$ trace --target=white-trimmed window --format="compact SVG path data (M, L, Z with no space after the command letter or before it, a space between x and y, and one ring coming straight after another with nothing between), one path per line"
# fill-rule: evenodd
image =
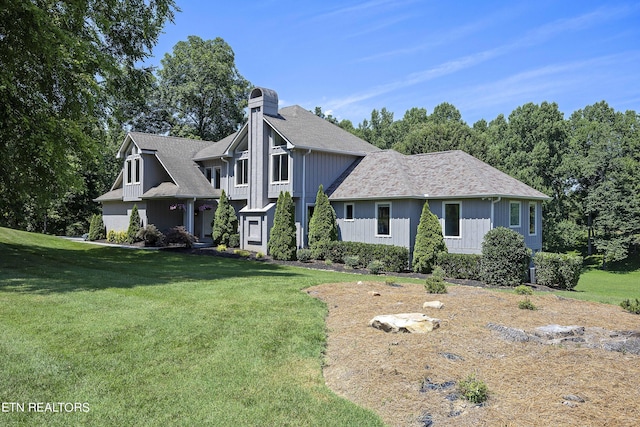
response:
M135 158L134 160L133 158L134 168L134 183L140 183L141 177L141 159L139 158Z
M206 178L215 189L220 189L221 187L221 168L217 167L211 168L213 167L208 167L206 168L205 169L205 174Z
M236 161L236 168L235 172L236 178L236 185L239 186L244 185L248 185L248 159L240 159Z
M127 159L125 162L125 170L126 168L125 175L125 184L132 184L133 180L133 168L132 164L131 159Z
M352 203L346 203L344 206L344 220L347 221L354 221L354 204Z
M390 230L391 212L391 203L376 203L376 236L390 236L391 234Z
M451 238L457 238L461 237L461 202L443 202L444 224L443 231L444 237Z
M514 228L521 227L521 202L511 201L509 204L509 226Z
M537 203L535 202L529 202L529 235L533 236L537 234Z
M289 180L289 158L288 153L283 153L272 154L272 182L285 182Z

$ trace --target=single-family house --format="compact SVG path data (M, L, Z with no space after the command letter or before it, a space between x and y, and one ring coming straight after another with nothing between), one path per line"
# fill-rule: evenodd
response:
M404 155L392 150L382 150L296 105L279 109L277 92L264 88L255 88L250 92L247 123L238 131L218 142L202 141L130 132L116 155L123 161L123 168L110 191L95 200L102 203L106 229L125 230L133 204L137 204L143 224L155 224L160 230L182 224L199 238L211 236L211 223L222 189L238 214L241 248L266 252L277 198L281 191L289 191L295 203L299 247L306 247L308 226L319 185L323 185L337 214L340 239L345 240L413 247L423 203L428 200L431 211L440 219L446 244L451 253L480 253L483 236L491 229L500 226L512 228L523 235L528 246L535 251L542 248L542 202L549 197L460 150L418 155Z

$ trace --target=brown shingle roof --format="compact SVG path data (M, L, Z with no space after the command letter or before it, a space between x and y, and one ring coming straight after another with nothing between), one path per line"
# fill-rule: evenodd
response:
M331 200L398 198L448 198L507 197L545 200L549 197L514 178L460 150L406 156L392 150L387 150L368 154L349 172L345 174L328 189Z

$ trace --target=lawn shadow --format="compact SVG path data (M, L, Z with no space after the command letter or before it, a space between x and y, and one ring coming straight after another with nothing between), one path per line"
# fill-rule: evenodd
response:
M168 251L150 251L98 246L86 246L82 243L71 243L65 247L32 246L2 243L0 247L0 292L20 292L57 293L98 290L110 288L130 288L138 286L154 286L183 281L187 282L242 277L288 277L300 275L291 269L279 265L245 260L206 256L198 256Z

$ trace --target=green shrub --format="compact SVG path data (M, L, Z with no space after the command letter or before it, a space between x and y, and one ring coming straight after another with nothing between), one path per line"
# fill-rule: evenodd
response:
M535 310L538 308L527 298L524 300L519 301L518 306L520 309Z
M426 279L425 285L425 289L428 293L435 294L445 294L449 291L447 289L446 282L441 278L431 276Z
M624 301L620 303L620 306L627 311L634 314L640 314L640 300L636 298L634 302L629 299L625 300Z
M481 274L482 279L489 285L504 286L509 286L514 287L523 283L526 279L531 253L530 249L526 245L522 235L512 230L502 227L498 227L486 233L482 245Z
M318 244L312 252L313 259L328 259L338 263L343 263L346 256L358 256L359 260L358 267L366 267L374 260L378 260L383 263L385 271L398 272L405 271L408 265L409 252L407 248L398 246L345 241L332 241Z
M437 258L437 265L443 268L447 277L461 279L481 280L481 262L482 256L477 254L465 254L447 253L441 252Z
M515 293L519 295L533 295L533 290L528 286L524 285L520 285L514 288Z
M344 257L344 262L345 266L352 268L357 268L360 264L360 257L357 255L348 255Z
M105 238L105 228L101 214L95 214L91 217L88 238L91 241L100 240Z
M197 243L197 238L186 230L184 226L178 226L170 229L166 235L166 243L171 244L183 245L188 248L191 248L196 241Z
M297 257L298 261L303 262L310 262L312 258L312 251L309 249L307 249L302 248L297 250Z
M270 237L268 243L268 252L275 260L294 260L297 252L296 241L295 206L289 192L280 192L277 202L273 225L270 231Z
M447 248L444 242L441 224L436 215L431 212L427 201L425 201L417 230L416 238L414 246L412 267L414 272L423 273L430 273L436 263L437 258L440 253L447 253Z
M487 400L488 396L488 389L486 384L481 380L476 378L475 374L472 374L467 377L458 383L458 391L462 397L471 402L476 404L481 403Z
M229 247L234 248L238 248L240 245L240 235L236 233L229 236Z
M379 274L383 272L385 267L382 261L378 260L374 260L369 263L367 267L369 271L370 274L375 274L375 275Z
M308 232L308 244L310 249L314 251L318 245L326 242L337 241L338 237L336 216L335 212L323 190L323 186L320 185L317 192L313 214L309 221ZM336 262L342 262L335 259L331 259Z
M165 238L164 234L158 230L156 226L152 224L148 224L147 226L139 230L136 236L136 240L144 242L145 246L155 247L158 246L164 246Z
M127 231L127 243L132 244L139 240L137 238L138 233L141 228L141 220L139 214L138 209L136 204L134 204L129 218L129 225Z
M76 237L81 236L89 231L87 229L87 224L84 222L74 222L66 227L65 231L65 235L71 237Z
M257 260L258 259L263 259L265 257L264 253L260 252L257 252L255 256Z
M227 246L224 244L218 244L216 248L217 251L220 252L226 252L227 250Z
M127 239L127 235L126 231L120 231L110 230L107 234L107 239L106 237L107 242L117 244L121 244L125 243Z
M230 204L224 190L222 190L221 195L212 223L212 237L214 241L214 244L224 244L233 247L230 242L231 236L237 234L238 220L234 208Z
M548 252L539 252L534 255L533 260L536 270L536 283L546 286L562 289L571 290L576 286L579 280L582 269L583 257L576 255L550 253Z

